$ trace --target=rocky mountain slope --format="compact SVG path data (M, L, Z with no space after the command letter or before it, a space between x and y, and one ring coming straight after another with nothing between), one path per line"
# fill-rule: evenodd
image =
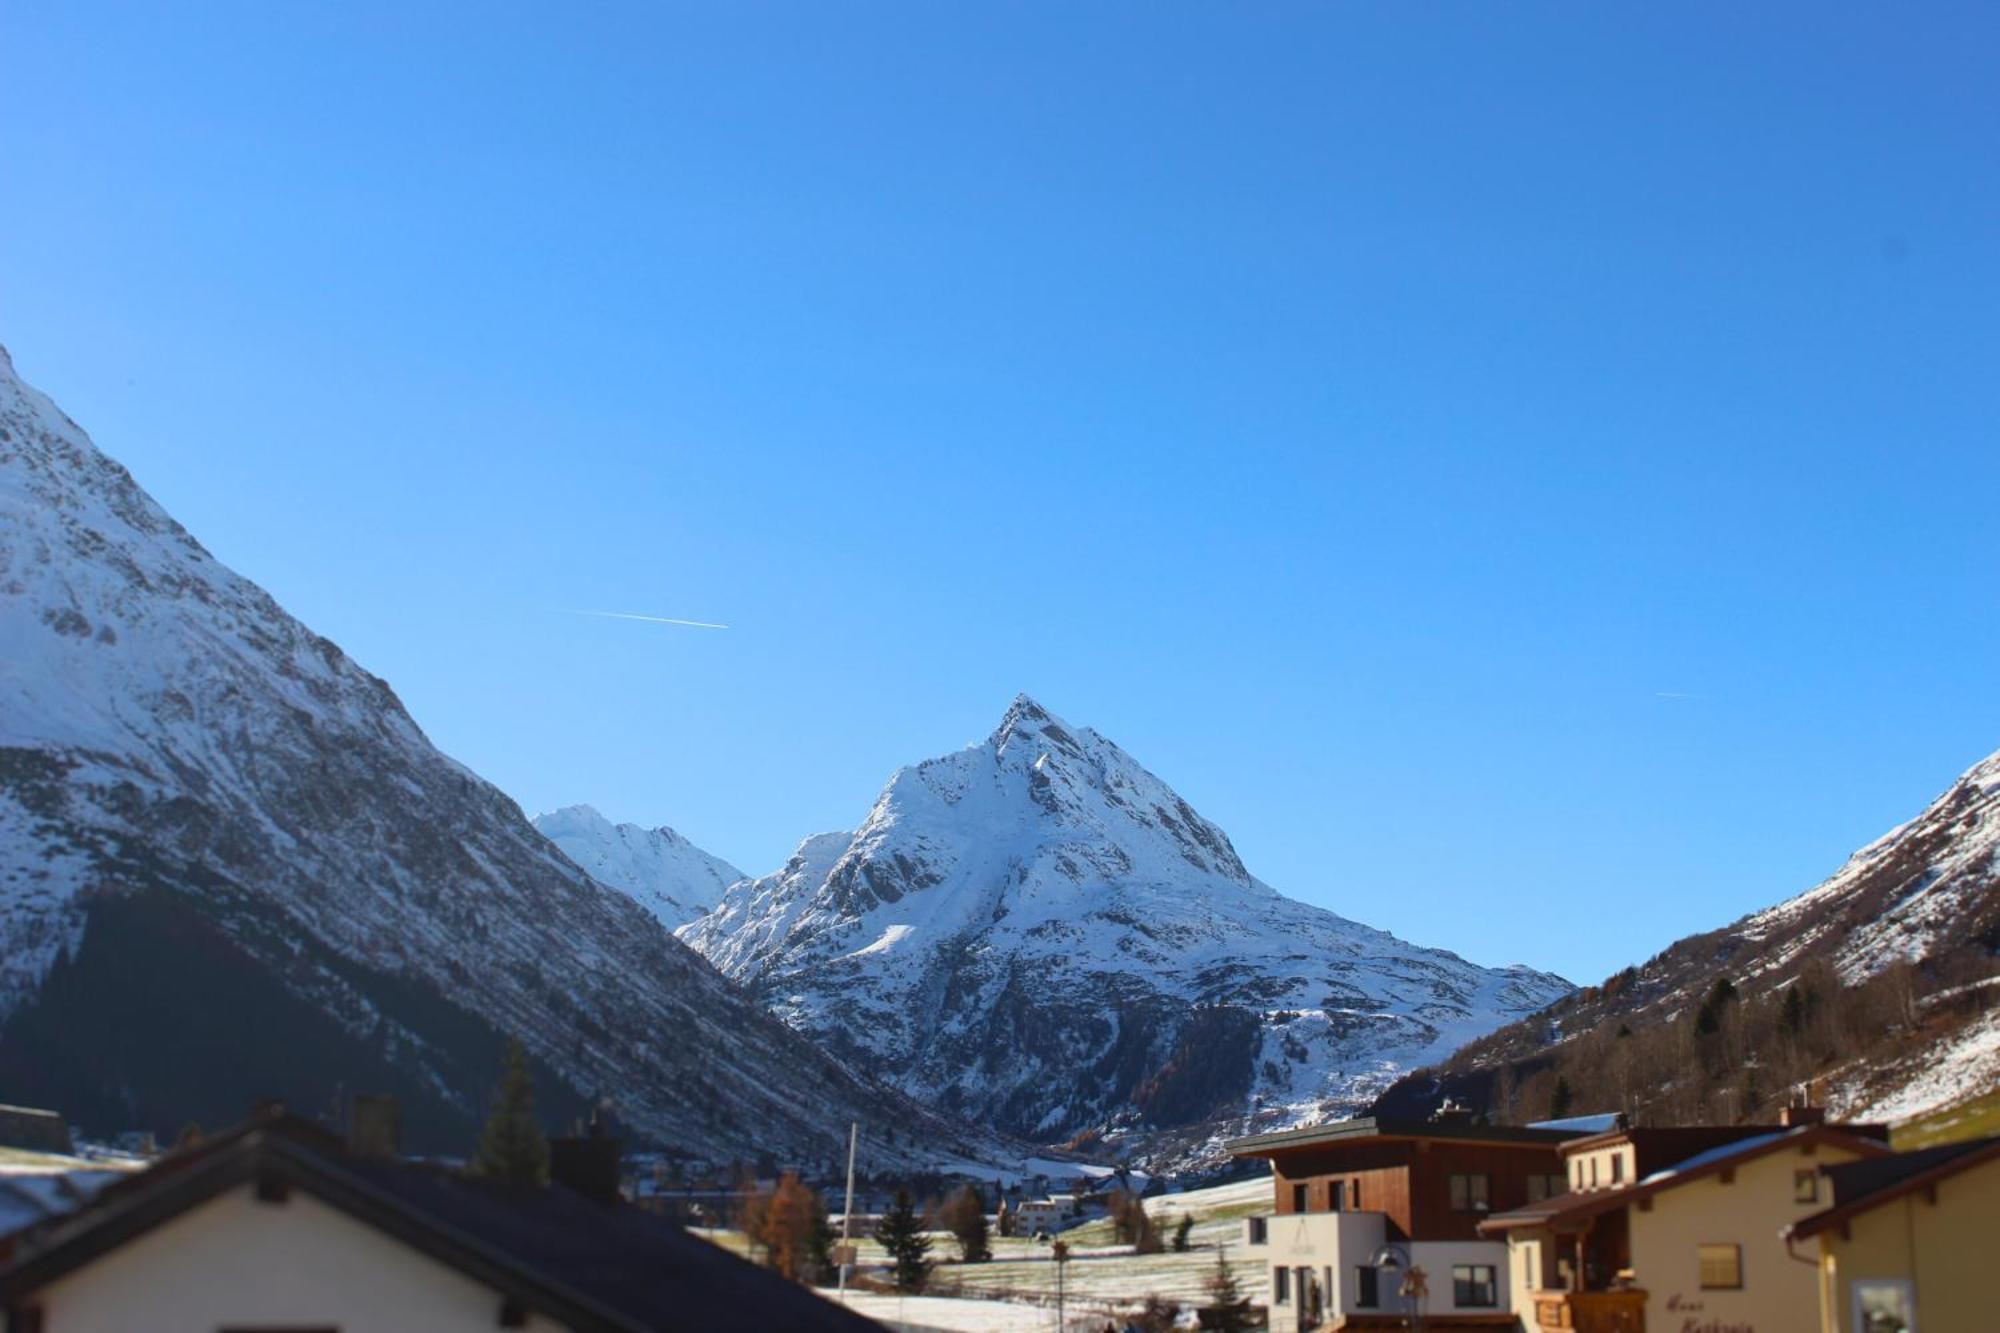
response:
M857 832L811 837L778 873L731 886L719 907L680 932L729 976L744 982L798 1029L944 1109L1044 1140L1112 1123L1170 1129L1222 1118L1292 1121L1359 1105L1404 1071L1565 993L1567 982L1526 968L1486 969L1281 896L1247 871L1225 834L1105 737L1061 721L1024 695L984 743L897 772Z
M650 1139L708 1151L834 1156L850 1119L898 1125L905 1146L948 1147L944 1125L824 1057L671 936L651 911L590 879L536 832L506 796L433 748L388 687L213 557L0 355L0 1100L55 1104L94 1131L232 1120L264 1094L315 1110L341 1088L401 1091L419 1144L461 1151L498 1070L503 1034L521 1037L539 1064L550 1123L593 1093L614 1093L629 1125Z
M1752 1100L1771 1104L1810 1082L1854 1113L1907 1107L1902 1084L1921 1074L1948 1100L1950 1079L1930 1078L1928 1052L1955 1052L1984 1031L2000 989L1987 983L2000 968L2000 753L1970 768L1917 816L1852 855L1833 876L1804 893L1720 929L1680 940L1649 961L1567 997L1544 1012L1471 1044L1438 1068L1419 1072L1385 1094L1383 1109L1418 1110L1447 1095L1505 1115L1510 1087L1524 1115L1539 1109L1554 1078L1564 1079L1581 1110L1608 1109L1622 1101L1654 1105L1661 1114L1734 1114ZM1710 1072L1690 1060L1711 1045L1726 1057Z
M646 828L632 823L614 824L589 805L575 805L538 815L531 822L572 861L599 882L625 893L650 911L667 929L677 929L715 907L730 884L747 877L731 864L699 848L669 827Z

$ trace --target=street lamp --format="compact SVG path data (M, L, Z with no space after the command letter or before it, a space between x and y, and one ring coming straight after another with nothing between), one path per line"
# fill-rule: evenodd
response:
M1407 1320L1408 1325L1419 1333L1422 1327L1421 1301L1427 1294L1427 1274L1423 1268L1411 1262L1403 1248L1394 1244L1382 1247L1373 1257L1372 1264L1379 1272L1387 1274L1392 1282L1401 1273L1401 1279L1396 1288L1397 1293L1409 1302L1411 1312Z

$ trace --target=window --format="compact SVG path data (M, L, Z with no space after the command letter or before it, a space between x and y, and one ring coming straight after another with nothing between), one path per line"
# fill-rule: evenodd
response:
M1556 1197L1566 1192L1568 1188L1567 1178L1560 1174L1538 1174L1528 1176L1526 1181L1527 1201L1533 1203Z
M1610 1171L1609 1169L1610 1181L1614 1185L1622 1182L1624 1175L1624 1158L1621 1152L1612 1156L1609 1160Z
M1818 1201L1818 1172L1811 1168L1794 1170L1794 1201L1798 1203L1814 1203Z
M1380 1305L1379 1286L1379 1270L1373 1266L1359 1266L1356 1271L1357 1306L1363 1308L1375 1308Z
M1308 1186L1304 1184L1297 1184L1293 1186L1292 1206L1294 1213L1302 1213L1308 1211Z
M1580 1191L1583 1187L1583 1164L1580 1158L1572 1164L1571 1172L1572 1178L1572 1188Z
M1498 1296L1496 1270L1493 1265L1456 1265L1452 1268L1454 1303L1457 1308L1490 1308L1498 1305Z
M1454 1211L1485 1211L1489 1205L1489 1177L1484 1174L1452 1174L1450 1178L1451 1206Z
M1345 1210L1346 1191L1344 1182L1336 1180L1328 1182L1328 1201L1330 1210L1337 1212Z
M1286 1304L1289 1297L1289 1283L1290 1269L1283 1267L1279 1267L1272 1270L1273 1278L1273 1304Z
M1539 1243L1527 1243L1522 1248L1522 1286L1524 1290L1534 1290L1540 1287L1538 1268L1539 1268L1540 1248Z
M1588 1175L1590 1187L1594 1189L1599 1185L1599 1165L1596 1157L1589 1158Z
M1359 1178L1351 1178L1348 1183L1348 1209L1356 1211L1361 1210L1361 1182Z
M1852 1326L1856 1333L1916 1333L1914 1290L1909 1280L1868 1279L1855 1281L1852 1286L1853 1298Z
M1267 1219L1261 1216L1253 1216L1247 1219L1247 1245L1264 1245L1268 1242Z
M1741 1245L1731 1244L1702 1244L1698 1246L1699 1284L1703 1290L1733 1290L1742 1288Z

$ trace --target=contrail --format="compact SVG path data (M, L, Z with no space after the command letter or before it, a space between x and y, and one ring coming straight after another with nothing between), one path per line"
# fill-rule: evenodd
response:
M615 618L666 625L719 630L730 628L725 624L629 613L589 610L571 610L570 614L607 618Z

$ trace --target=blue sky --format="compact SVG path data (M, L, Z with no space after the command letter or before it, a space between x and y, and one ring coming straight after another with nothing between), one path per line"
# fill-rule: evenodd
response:
M392 683L435 740L535 809L576 801L677 829L757 872L810 831L854 825L892 768L984 736L1018 689L1118 740L1229 831L1251 867L1286 892L1485 962L1526 960L1586 981L1814 882L1998 745L1995 517L2000 511L2000 110L1993 65L2000 20L1981 6L1164 4L115 5L0 3L0 342L208 545ZM715 632L574 616L600 608L728 622Z

